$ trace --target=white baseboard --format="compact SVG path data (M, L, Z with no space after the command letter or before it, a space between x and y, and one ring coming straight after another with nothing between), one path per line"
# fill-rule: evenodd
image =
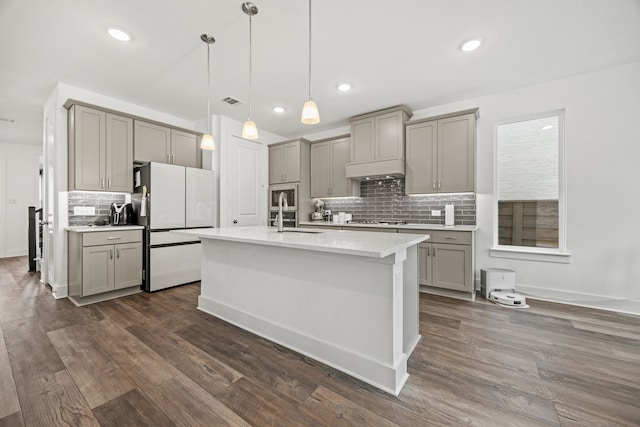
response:
M598 295L567 291L517 284L516 291L522 294L527 298L536 299L565 304L580 306L617 312L627 314L640 315L640 299L619 299Z
M66 298L68 295L68 286L69 285L65 284L63 285L51 285L53 298L57 299Z
M407 354L403 354L397 361L396 366L390 366L340 347L275 323L200 295L198 302L198 309L288 348L305 355L348 374L365 382L373 385L389 393L397 396L410 375L406 373ZM415 343L411 343L410 347L417 345L418 338Z

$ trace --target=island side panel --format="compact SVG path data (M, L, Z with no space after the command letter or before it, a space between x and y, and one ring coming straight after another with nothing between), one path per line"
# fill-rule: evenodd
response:
M406 369L407 356L404 351L403 280L403 262L406 256L406 251L383 258L363 257L209 239L202 239L202 282L199 309L328 364L393 394L397 394L408 377Z
M419 293L418 270L418 244L408 248L405 262L403 264L403 328L403 349L408 358L411 355L422 337L419 333Z

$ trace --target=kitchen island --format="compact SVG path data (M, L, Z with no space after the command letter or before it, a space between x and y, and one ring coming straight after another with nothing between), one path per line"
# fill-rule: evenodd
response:
M397 396L408 377L407 360L420 339L418 328L418 305L417 248L419 243L428 239L428 235L322 230L291 229L281 233L270 227L230 227L226 228L176 231L197 236L202 240L202 278L198 309L322 362Z

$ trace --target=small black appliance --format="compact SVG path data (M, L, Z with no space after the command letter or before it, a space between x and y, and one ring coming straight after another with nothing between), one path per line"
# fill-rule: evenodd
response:
M110 221L111 225L129 225L134 223L133 213L133 209L131 203L124 203L118 206L115 202L111 206Z

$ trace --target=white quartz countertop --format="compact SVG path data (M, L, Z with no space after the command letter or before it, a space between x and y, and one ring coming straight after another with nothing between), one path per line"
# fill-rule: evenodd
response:
M383 258L426 240L429 238L428 234L401 234L335 230L316 230L288 229L280 234L275 227L257 226L248 226L246 227L226 227L211 229L193 229L172 231L173 233L186 234L198 237L202 239L210 239L299 249L322 252L339 253L350 255Z
M144 229L144 226L134 225L125 225L119 226L108 225L104 226L70 226L65 228L67 231L72 232L84 233L89 232L103 232L112 231L131 230L135 230Z
M299 227L310 226L316 226L351 227L356 228L360 227L373 228L411 229L424 230L462 231L477 231L477 225L463 225L447 226L435 224L404 224L400 225L383 223L383 224L350 223L339 224L339 223L322 221L314 222L308 221L308 222L299 222Z

